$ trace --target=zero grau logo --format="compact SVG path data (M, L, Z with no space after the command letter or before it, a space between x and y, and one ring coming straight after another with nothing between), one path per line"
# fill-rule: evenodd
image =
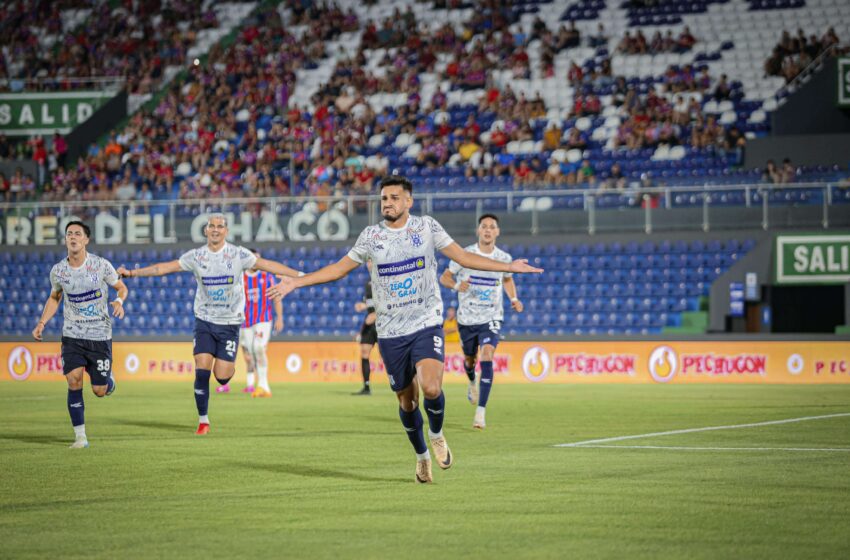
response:
M657 382L664 383L668 382L675 376L678 366L678 358L676 352L668 346L660 346L655 349L650 356L648 366L652 378Z
M23 346L15 346L9 354L7 364L9 373L12 378L18 381L23 381L27 379L31 373L33 368L33 358L29 349Z
M537 346L533 346L526 351L522 360L522 369L526 378L533 382L540 382L547 376L550 370L551 361L548 353L541 347Z

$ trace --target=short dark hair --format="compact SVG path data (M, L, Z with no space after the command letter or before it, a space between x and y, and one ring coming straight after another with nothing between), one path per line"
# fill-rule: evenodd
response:
M411 194L413 193L413 185L411 181L405 177L398 175L392 175L383 178L379 185L379 190L385 187L394 186L400 186L406 191Z
M90 238L90 227L81 221L75 220L67 223L65 229L65 234L67 234L68 228L75 225L80 226L83 230L86 236Z
M480 225L483 220L486 219L493 219L497 224L499 223L499 219L498 218L495 214L490 213L486 213L482 215L481 215L478 220L478 224Z

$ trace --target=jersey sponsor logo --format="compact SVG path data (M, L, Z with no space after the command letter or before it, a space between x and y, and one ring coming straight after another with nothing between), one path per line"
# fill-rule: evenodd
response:
M228 275L223 275L221 276L212 276L202 277L202 282L204 286L209 286L230 285L234 284L235 280L234 276Z
M490 278L478 276L470 276L468 281L470 285L491 286L499 286L501 282L499 279L494 278Z
M414 257L400 262L383 264L379 264L377 269L379 276L392 276L409 273L425 269L425 261L424 257Z
M417 288L413 286L413 279L409 277L401 281L390 283L391 296L401 298L413 296L417 294Z
M99 290L93 290L77 294L67 294L68 301L71 303L83 303L96 300L102 297L102 291L98 289Z

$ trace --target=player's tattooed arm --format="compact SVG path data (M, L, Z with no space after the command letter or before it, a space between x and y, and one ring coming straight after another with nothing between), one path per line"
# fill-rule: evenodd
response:
M445 269L439 280L441 285L447 288L460 292L466 292L469 288L469 283L466 281L457 281L452 273L449 269Z
M517 287L512 277L503 278L503 286L506 293L510 299L511 306L516 312L523 312L524 307L521 301L519 300L517 292Z
M161 276L182 271L179 260L172 260L174 261L163 262L151 265L146 267L133 269L128 269L122 265L116 270L120 277L142 277Z
M446 256L463 267L477 270L499 272L522 273L542 273L543 269L537 268L529 265L527 259L520 259L507 263L498 261L472 253L463 249L456 243L452 243L440 251Z
M34 339L40 341L42 340L42 334L47 322L54 316L58 309L62 298L62 289L51 292L51 293L45 303L43 309L40 319L32 332Z
M280 263L259 257L258 257L254 266L254 268L279 276L298 277L300 272Z
M337 262L326 266L314 272L293 278L289 276L278 275L280 282L269 288L268 296L274 300L278 300L284 297L295 289L307 286L331 282L340 279L361 265L346 255Z
M127 287L122 280L119 279L113 287L117 290L117 298L110 303L113 310L113 316L119 319L123 319L125 312L123 306L123 302L127 299L129 291Z

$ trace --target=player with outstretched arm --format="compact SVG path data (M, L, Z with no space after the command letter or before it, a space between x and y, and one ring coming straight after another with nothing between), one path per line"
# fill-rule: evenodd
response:
M220 385L227 384L234 374L240 327L243 323L245 310L245 297L243 285L243 273L251 268L283 276L298 276L298 272L282 264L257 257L248 249L228 243L226 239L228 229L226 217L222 214L211 214L204 229L208 244L184 253L179 259L130 270L122 266L117 272L125 277L161 276L182 271L192 272L197 282L197 287L194 305L195 320L193 350L195 365L194 391L199 420L197 435L206 435L211 428L208 414L210 374L214 375Z
M382 221L363 230L350 252L337 262L299 278L281 277L281 282L270 290L271 297L282 297L297 288L334 281L344 277L368 259L372 261L371 273L379 347L391 385L399 401L399 416L417 457L415 480L421 483L432 482L431 461L423 432L423 419L419 409L420 389L424 395L424 404L429 423L429 438L438 466L445 470L452 466L453 458L443 432L445 401L442 386L444 352L443 307L438 284L435 252L438 251L467 268L500 272L537 273L542 271L521 260L503 263L465 251L449 236L438 222L429 216L411 216L413 184L401 176L389 176L380 183Z

